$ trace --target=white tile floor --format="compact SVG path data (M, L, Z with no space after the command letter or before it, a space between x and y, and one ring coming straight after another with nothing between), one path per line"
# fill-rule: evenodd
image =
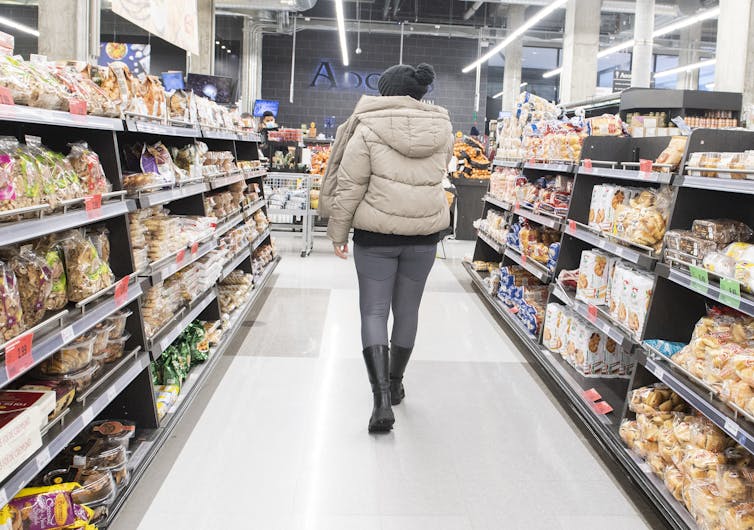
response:
M374 438L365 432L372 399L360 355L356 282L352 261L342 262L329 255L327 242L318 239L315 253L306 260L288 252L278 270L274 291L252 326L237 355L229 356L156 459L114 525L115 530L199 529L304 530L360 530L641 529L649 526L548 393L473 291L457 260L438 261L431 275L422 308L418 345L406 376L407 400L395 409L397 421L394 433ZM457 258L472 249L468 244L450 243L447 250ZM281 236L279 247L296 247Z

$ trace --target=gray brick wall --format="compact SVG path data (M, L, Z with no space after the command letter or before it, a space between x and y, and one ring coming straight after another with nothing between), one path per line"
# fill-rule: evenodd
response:
M325 117L334 116L336 126L345 121L362 95L378 95L367 87L353 88L356 77L345 72L355 72L363 77L371 73L378 73L399 61L400 37L391 35L362 34L361 40L362 54L356 55L353 51L356 47L356 35L348 33L351 65L345 69L341 64L339 43L335 32L315 31L303 31L297 36L297 54L294 103L289 103L291 36L265 35L263 44L262 98L281 100L279 122L285 126L298 127L303 123L316 122L318 129L322 131ZM468 39L451 39L439 37L411 36L404 40L404 62L415 65L423 61L434 65L437 74L434 89L426 98L449 110L454 128L468 133L474 121L475 73L462 74L461 69L476 57L476 42ZM322 78L314 88L310 85L322 61L328 61L338 84L338 88L331 88ZM479 123L482 131L487 94L486 67L482 71Z

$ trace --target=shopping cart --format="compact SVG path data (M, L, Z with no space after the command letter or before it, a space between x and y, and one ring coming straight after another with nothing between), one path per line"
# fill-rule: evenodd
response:
M313 235L312 231L313 217L317 212L311 208L311 200L312 180L311 175L300 173L268 173L264 183L265 198L267 198L269 219L273 230L301 231L303 242L301 256L305 257L309 255L313 247Z

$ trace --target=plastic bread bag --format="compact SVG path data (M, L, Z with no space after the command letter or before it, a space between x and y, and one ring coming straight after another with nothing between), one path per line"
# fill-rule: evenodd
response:
M696 219L692 225L692 231L695 236L721 244L726 244L738 241L748 241L754 234L749 226L739 221L728 219Z
M705 370L702 379L706 382L712 385L718 385L723 383L724 381L733 377L734 371L730 362L734 357L744 351L739 345L731 343L723 345L719 348L711 348L707 350L707 356L704 360L705 364Z
M34 252L30 246L25 246L19 251L3 252L16 277L23 316L21 325L27 330L43 320L46 310L46 302L52 288L52 273L45 259Z
M662 414L667 414L684 410L686 406L682 399L674 392L664 385L658 383L652 386L643 387L633 390L630 397L629 409L638 414L645 414L649 415Z
M101 259L105 262L109 263L110 259L110 250L109 231L106 226L102 225L89 230L87 233L89 239L96 249Z
M694 445L686 445L680 466L679 467L690 479L714 482L717 478L720 466L726 465L726 459L723 453L718 453L699 448Z
M655 162L658 164L666 164L670 166L660 168L661 171L668 172L677 168L683 157L685 150L687 137L683 136L673 136L668 145L658 157Z
M636 413L636 419L642 439L651 442L658 442L659 439L660 429L664 421L663 416L651 416L646 414ZM669 420L673 417L667 414L666 418Z
M724 498L722 498L713 482L698 481L694 481L689 490L690 510L697 520L697 523L703 528L716 529L720 528L718 524L721 512L727 504Z
M665 186L657 190L645 190L630 200L630 206L634 214L627 223L625 237L632 242L659 250L666 230L672 198L672 192L669 186Z
M52 177L52 173L48 164L46 164L39 151L27 145L20 145L17 152L17 158L19 166L24 174L27 181L34 183L32 188L26 188L31 191L33 189L33 196L35 201L44 202L49 204L51 210L56 209L60 199L58 196L56 187Z
M66 233L60 243L64 251L68 289L68 299L74 302L79 302L87 298L112 284L115 279L108 263L102 260L93 244L83 234L79 229Z
M754 477L754 469L748 467L736 465L725 465L718 468L718 475L715 484L720 495L728 501L733 502L746 502L752 500L752 480Z
M750 530L754 528L754 503L750 502L735 504L723 507L720 511L720 525L726 530Z
M709 451L718 453L724 451L728 446L731 440L722 430L705 418L701 418L700 420L691 425L690 431L691 433L691 443L700 448Z
M141 165L142 171L155 173L160 176L160 182L169 185L174 184L176 180L173 161L169 152L162 142L158 142L153 145L146 145L141 158Z
M668 465L664 471L664 483L675 499L682 502L682 493L684 478L683 474L673 465Z
M65 528L84 528L90 520L94 511L87 507L74 502L71 495L73 491L81 487L78 483L69 482L50 486L24 488L8 503L11 508L17 510L21 517L22 529L27 530L55 530Z
M29 84L29 75L22 67L23 61L17 57L9 56L0 56L0 86L8 89L12 96L15 104L24 105L28 105L31 91Z
M69 145L70 151L67 157L72 167L82 181L84 191L87 195L108 193L111 189L111 186L106 177L98 156L95 152L91 150L86 142L77 142Z
M705 269L716 274L716 275L728 278L732 278L735 277L736 265L736 260L724 253L716 252L712 252L704 257L703 261L703 265Z
M69 160L62 155L47 149L40 145L28 145L27 149L35 159L48 184L47 188L57 201L64 201L83 197L84 193L81 181L71 165Z
M23 322L23 315L18 284L13 268L10 265L0 261L0 299L3 303L0 307L0 329L5 340L9 340L15 337L24 331Z

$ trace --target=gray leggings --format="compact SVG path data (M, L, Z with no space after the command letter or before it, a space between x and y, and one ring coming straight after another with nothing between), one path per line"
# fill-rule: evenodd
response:
M377 246L363 246L356 244L354 248L354 257L359 283L362 344L364 348L376 345L388 345L388 319L392 305L393 318L392 343L405 348L413 348L417 331L419 307L426 281L435 260L437 245Z

